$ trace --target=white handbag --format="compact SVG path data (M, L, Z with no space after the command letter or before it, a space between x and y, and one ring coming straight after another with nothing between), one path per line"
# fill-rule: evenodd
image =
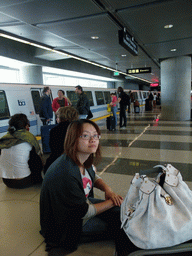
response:
M166 166L155 166L163 169L156 180L151 180L145 175L140 176L139 174L135 174L128 192L121 206L121 217L122 227L129 238L136 246L142 249L153 249L174 246L192 239L192 192L187 185L182 179L180 172L170 164ZM158 183L162 174L163 172L165 176L163 184L163 189Z

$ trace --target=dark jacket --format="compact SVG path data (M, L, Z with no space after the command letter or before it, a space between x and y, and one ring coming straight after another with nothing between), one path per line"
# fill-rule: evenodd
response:
M120 107L126 107L127 106L126 97L127 96L125 92L124 91L119 94L119 98L121 98L120 105Z
M67 121L65 122L61 122L56 126L50 130L49 147L50 145L51 152L50 156L47 158L46 163L44 167L44 173L46 173L46 172L49 167L64 151L64 142L67 129L70 123L71 122Z
M40 100L40 116L41 118L45 118L47 120L53 118L53 112L52 108L51 101L50 97L45 94L45 95L42 96Z
M154 100L153 99L153 94L151 93L150 92L149 96L148 96L150 101Z
M88 115L90 108L89 100L88 99L84 92L82 92L79 96L79 98L77 102L77 106L76 107L80 115Z
M78 166L65 154L63 154L51 165L46 174L43 181L40 198L40 215L41 233L44 237L48 247L58 246L63 247L66 249L76 249L79 241L82 228L82 217L86 214L88 209L88 205L86 201L86 197L84 192L82 180ZM91 166L88 170L93 183L95 177L95 173Z

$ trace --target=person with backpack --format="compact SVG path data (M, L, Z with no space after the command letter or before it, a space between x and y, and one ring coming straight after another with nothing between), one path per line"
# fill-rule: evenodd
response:
M127 95L124 91L122 87L118 87L117 91L119 95L118 99L118 103L120 103L120 129L125 129L126 127L126 110L127 104L126 99L127 99L126 95Z

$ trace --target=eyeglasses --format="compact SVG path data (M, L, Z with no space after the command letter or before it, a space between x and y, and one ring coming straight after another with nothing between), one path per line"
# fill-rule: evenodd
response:
M79 137L82 138L84 140L90 140L92 138L95 140L99 140L101 137L102 136L97 134L91 135L87 134L83 134Z

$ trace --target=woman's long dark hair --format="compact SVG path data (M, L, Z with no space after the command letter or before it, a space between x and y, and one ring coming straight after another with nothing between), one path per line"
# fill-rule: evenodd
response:
M79 166L81 166L81 164L77 158L77 149L79 138L82 134L83 126L83 124L88 123L92 125L96 130L99 135L100 135L100 130L97 124L94 122L90 120L85 119L82 119L74 121L69 125L67 131L64 144L64 152ZM87 168L91 167L92 164L97 165L98 163L101 159L101 153L100 146L99 144L95 154L91 153L89 157L84 164L84 167Z
M9 126L8 131L11 135L12 134L16 131L19 130L24 129L26 128L26 124L27 125L31 126L30 125L29 121L26 115L21 113L20 114L16 114L11 117L9 121Z

